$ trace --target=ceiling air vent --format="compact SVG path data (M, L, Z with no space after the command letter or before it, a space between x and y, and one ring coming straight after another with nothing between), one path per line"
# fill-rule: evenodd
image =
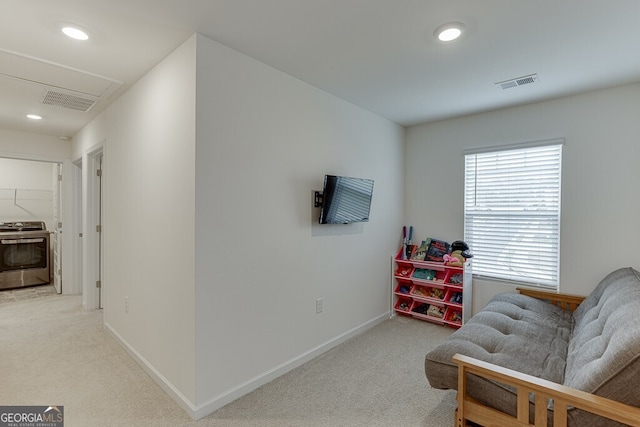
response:
M53 90L47 90L42 100L43 104L61 107L78 111L87 112L96 104L96 100L88 97L83 97Z
M516 78L495 83L494 84L502 89L507 89L535 83L539 80L537 74L532 74L530 75L524 76Z

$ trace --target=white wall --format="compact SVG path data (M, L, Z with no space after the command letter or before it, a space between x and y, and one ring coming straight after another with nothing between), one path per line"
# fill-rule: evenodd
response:
M640 132L640 83L520 107L411 127L407 131L405 205L407 222L414 224L420 237L431 235L453 240L463 237L463 205L464 149L495 146L554 138L565 138L562 172L561 273L560 292L587 295L607 273L619 267L632 266L640 269L638 257L633 248L640 233L640 199L638 185L640 178L638 136ZM483 307L493 293L514 288L494 283L474 281L474 312Z
M26 132L4 129L0 129L0 157L16 158L51 161L61 162L66 159L70 159L71 149L72 145L70 141L60 140L58 137Z
M81 157L94 147L103 143L105 158L104 268L105 324L160 384L193 416L200 417L389 315L390 255L397 247L402 216L403 128L201 36L194 36L131 88L74 138L74 158ZM312 190L321 190L325 172L375 179L371 221L365 224L317 226L318 211L312 207ZM324 298L324 314L315 314L315 299ZM124 297L129 297L130 313L124 311Z
M197 394L200 414L204 414L298 364L339 341L342 335L389 316L390 255L398 246L402 215L403 128L199 35L198 52L196 174L196 230ZM370 223L346 225L317 225L319 212L312 207L312 190L321 190L325 172L375 179ZM316 314L317 298L324 298L324 313Z
M48 230L54 230L53 217L53 196L56 183L53 176L57 165L53 163L0 158L0 221L45 221Z
M103 174L104 204L103 232L104 246L103 292L105 325L172 396L192 410L188 404L195 401L195 290L194 285L195 97L195 39L191 39L178 49L141 79L91 123L74 137L74 158L86 156L86 152L102 144L104 152ZM125 312L125 296L129 301L129 313Z

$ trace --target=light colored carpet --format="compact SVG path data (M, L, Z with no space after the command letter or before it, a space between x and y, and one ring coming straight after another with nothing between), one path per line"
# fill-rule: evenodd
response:
M40 285L42 286L37 286L0 291L0 305L13 303L17 301L32 299L48 296L51 296L57 294L55 287L52 285Z
M0 405L64 405L66 427L105 426L185 426L246 427L386 426L448 427L453 425L455 393L430 389L424 375L424 355L451 333L451 329L404 317L395 317L350 340L198 421L194 421L136 364L102 326L102 311L83 311L80 296L54 296L0 305Z

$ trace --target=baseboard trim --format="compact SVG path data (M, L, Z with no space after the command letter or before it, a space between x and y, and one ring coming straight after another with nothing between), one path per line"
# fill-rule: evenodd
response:
M251 379L224 393L218 395L199 405L195 409L195 420L200 419L212 413L235 400L313 359L351 338L364 332L372 328L385 320L389 319L390 313L386 312L318 346Z
M109 323L105 322L104 327L135 361L184 411L195 420L195 405L178 390L174 387L172 383L158 371L139 353L119 334L111 327Z
M386 312L324 343L245 382L224 393L220 394L197 406L176 389L169 380L160 373L119 334L105 321L104 325L106 329L127 352L158 385L194 420L198 420L212 413L235 400L313 359L355 336L367 331L390 317L390 312Z

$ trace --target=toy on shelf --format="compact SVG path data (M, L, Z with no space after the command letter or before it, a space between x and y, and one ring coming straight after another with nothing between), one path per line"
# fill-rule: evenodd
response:
M472 258L473 256L470 251L468 245L463 241L458 240L454 242L450 245L449 252L448 254L443 255L443 260L445 265L455 267L463 267L465 262L467 258Z
M395 274L396 276L405 277L411 277L413 270L413 268L409 266L401 266L401 267L397 269Z
M428 296L432 298L440 299L440 300L444 299L445 294L443 290L435 288L431 288Z
M419 261L423 261L425 258L427 252L430 239L429 239L422 241L421 245L418 247L412 255L411 260Z
M464 264L464 258L460 255L460 251L456 251L451 254L446 254L443 256L443 260L445 264L445 265L455 267L462 267Z
M456 311L452 312L448 320L452 322L454 322L458 323L462 322L462 316L460 312Z
M445 308L440 306L434 305L430 305L429 309L427 310L427 314L434 317L441 318L444 316Z
M450 297L449 299L449 303L450 302L458 304L462 304L463 297L461 292L453 292Z
M463 283L464 277L462 273L458 273L451 275L449 278L449 283L451 284L458 285L462 285Z
M417 279L426 280L434 280L436 276L436 271L428 269L418 268L416 268L413 273L412 277Z
M405 285L400 285L398 289L398 292L402 294L409 294L411 289L409 286Z
M413 308L412 309L413 312L420 314L427 315L430 305L426 303L421 303L419 304L415 304Z
M407 250L407 246L408 240L407 242L406 226L403 226L402 233L402 238L403 244L401 254L401 258L402 260L406 260L407 258L406 254Z
M429 238L429 242L427 250L424 259L426 261L443 262L443 256L450 252L450 244L447 242L439 239Z
M425 292L423 291L423 287L419 286L415 288L413 292L414 295L422 296L426 296Z
M400 310L405 311L409 311L410 307L410 302L406 301L402 301L398 304L397 308Z
M402 232L402 236L403 246L400 259L405 260L410 259L415 248L415 245L413 245L413 226L409 226L409 233L407 236L407 227L403 226Z

